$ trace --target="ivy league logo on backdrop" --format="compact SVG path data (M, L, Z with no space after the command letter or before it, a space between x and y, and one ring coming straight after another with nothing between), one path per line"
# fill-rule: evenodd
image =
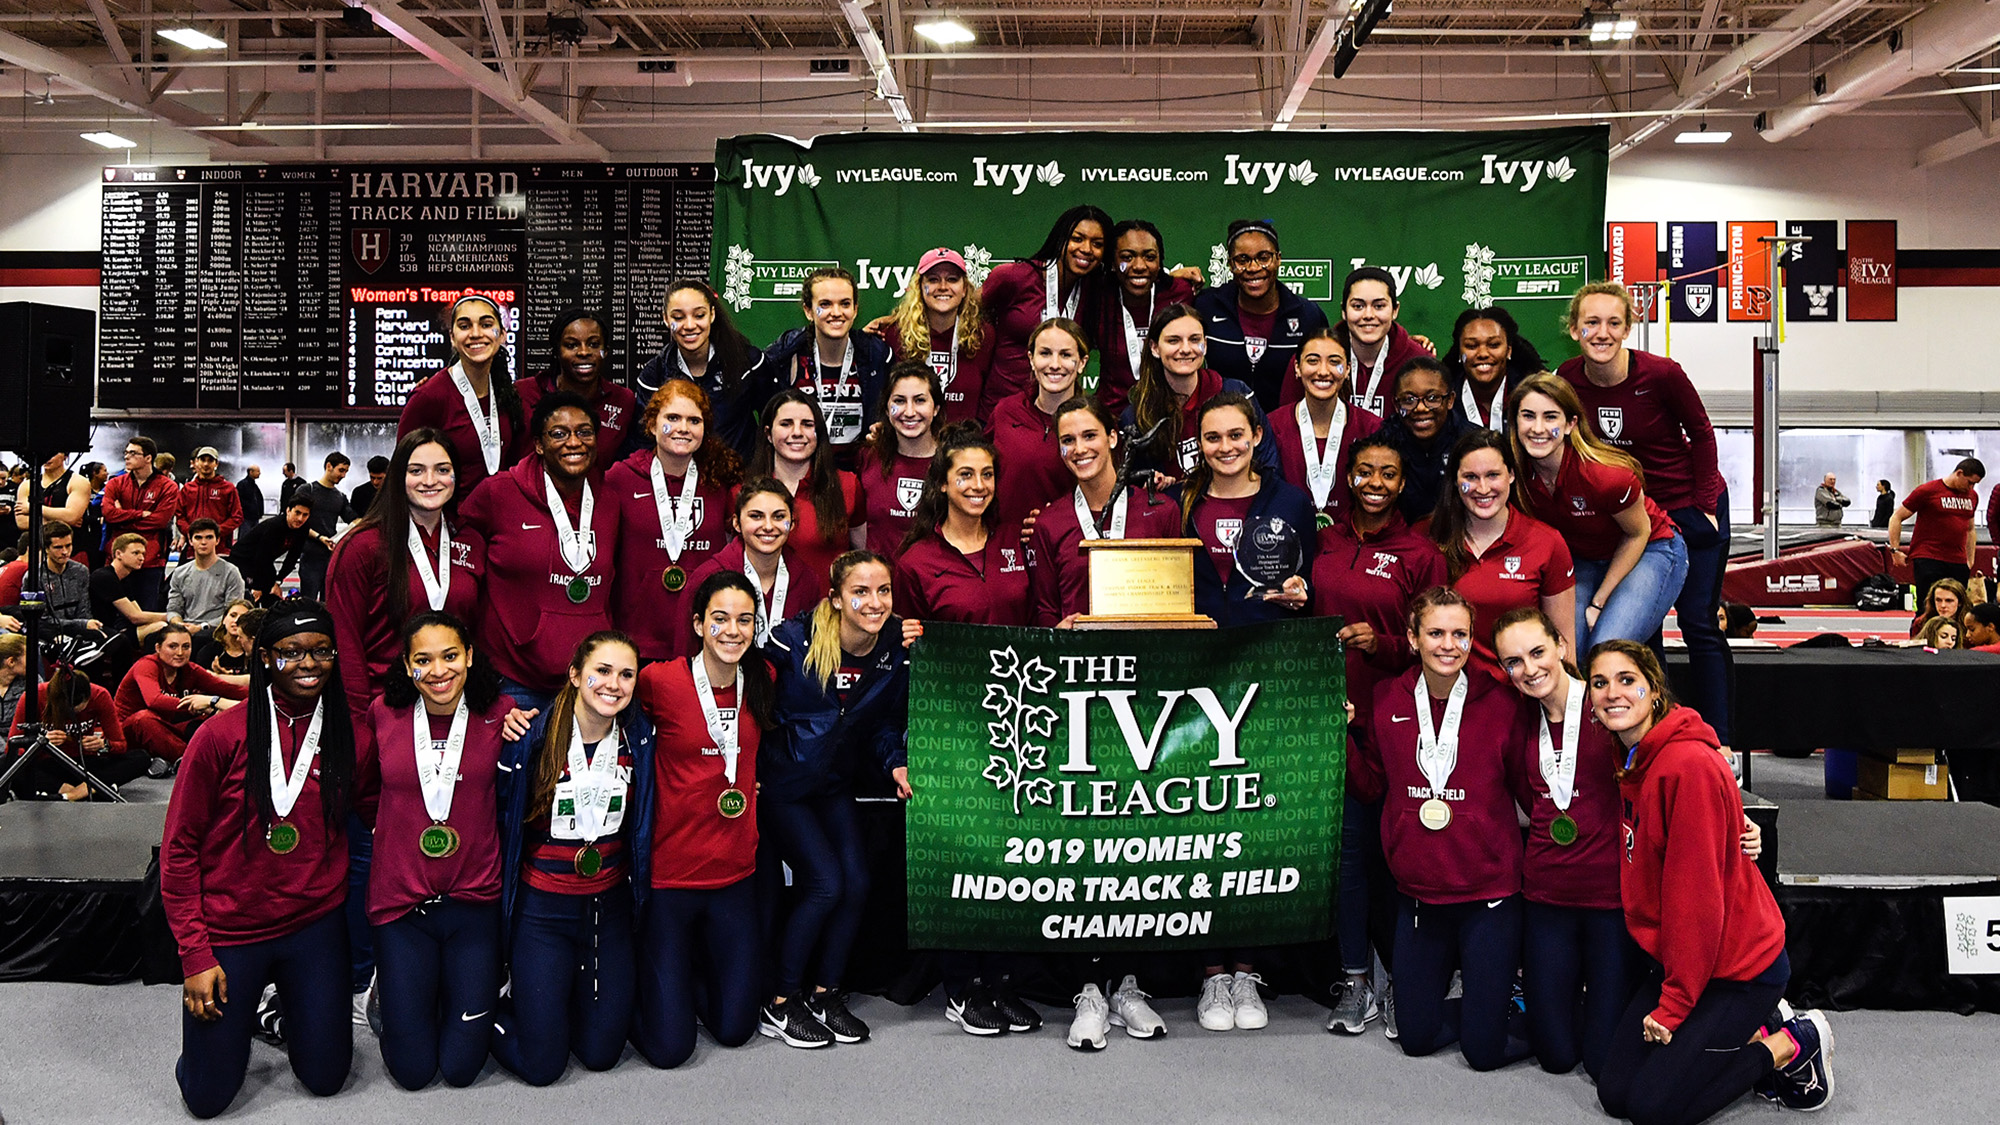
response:
M820 182L820 177L811 163L800 165L759 165L749 159L745 159L742 165L744 185L751 188L774 189L773 196L784 196L796 184L804 188L816 188Z
M1496 154L1482 154L1483 174L1479 182L1484 185L1513 185L1518 182L1518 191L1527 193L1543 182L1563 183L1574 177L1576 170L1572 167L1568 157L1562 157L1552 161L1501 161Z

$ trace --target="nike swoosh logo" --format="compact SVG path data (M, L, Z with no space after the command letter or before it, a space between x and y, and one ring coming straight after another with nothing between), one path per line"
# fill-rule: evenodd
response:
M1214 323L1224 323L1228 318L1224 315L1213 315L1210 320Z
M1644 396L1645 394L1649 393L1648 389L1639 389L1634 391L1634 397Z
M643 492L639 493L633 493L633 499L643 499L648 497L652 494L649 492Z
M470 1014L463 1014L460 1018L462 1022L472 1022L489 1015L491 1010L487 1010L476 1013Z
M1494 909L1501 905L1506 900L1495 900L1485 904L1488 909Z
M533 525L525 523L521 525L521 530L535 530L540 529L542 525Z
M1391 722L1406 722L1413 721L1413 716L1391 716Z

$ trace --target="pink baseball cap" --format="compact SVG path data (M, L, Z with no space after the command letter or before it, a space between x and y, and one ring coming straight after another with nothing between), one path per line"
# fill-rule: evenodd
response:
M927 273L936 266L942 264L949 264L955 267L962 273L968 272L967 265L961 254L948 248L940 247L927 252L920 257L916 270L919 276Z

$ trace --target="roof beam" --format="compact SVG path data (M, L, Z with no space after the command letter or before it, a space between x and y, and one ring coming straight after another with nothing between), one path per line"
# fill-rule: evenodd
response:
M525 93L519 78L519 69L513 57L513 51L498 0L481 0L489 37L502 68L502 74L510 90L518 97Z
M116 107L177 129L214 124L215 120L170 98L149 102L100 81L89 66L14 33L0 29L0 61L45 75ZM246 150L240 146L196 133L189 134L217 154L248 158L262 158L264 150Z
M572 125L564 116L530 96L517 96L505 79L422 21L421 16L394 0L354 0L353 6L366 10L380 27L503 108L534 125L560 144L592 154L589 159L609 160L609 151Z
M121 65L126 84L136 93L146 88L137 68L132 63L133 56L126 45L122 34L105 0L87 0L88 6L105 41L112 58Z
M1285 131L1297 113L1328 58L1338 41L1340 31L1351 17L1351 6L1340 6L1325 17L1305 52L1291 86L1274 119L1273 131Z
M1990 0L1944 0L1919 12L1912 20L1832 66L1822 74L1817 93L1810 92L1766 113L1759 134L1773 143L1799 134L1818 122L1862 106L1917 79L1936 75L2000 43L2000 4Z
M859 0L838 0L838 5L849 29L874 75L878 97L887 103L903 132L917 132L917 127L881 39L869 21Z

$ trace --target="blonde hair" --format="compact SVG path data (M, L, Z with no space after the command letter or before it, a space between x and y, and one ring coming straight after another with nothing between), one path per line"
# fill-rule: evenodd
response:
M839 595L842 583L855 568L872 563L890 569L888 561L880 555L864 549L855 549L843 553L831 564L829 595L814 609L809 626L807 654L805 664L806 672L817 681L822 691L828 691L841 664Z
M1633 299L1629 290L1620 282L1607 280L1586 283L1573 294L1568 304L1564 319L1564 328L1573 334L1580 320L1582 303L1588 296L1605 295L1616 297L1623 304L1625 321L1629 328L1635 316Z
M1573 426L1566 440L1569 450L1582 460L1625 469L1632 472L1644 489L1644 471L1635 459L1598 438L1584 417L1582 405L1572 386L1561 377L1544 372L1533 375L1522 381L1506 399L1506 435L1516 465L1526 472L1533 463L1521 442L1517 419L1525 396L1538 393L1554 402ZM1534 515L1533 489L1516 488L1516 499L1522 509Z
M931 349L927 312L922 299L920 275L914 276L891 314L902 346L903 358L923 359ZM980 346L985 327L979 290L967 273L965 277L966 295L958 310L955 330L956 350L960 352L976 352Z

